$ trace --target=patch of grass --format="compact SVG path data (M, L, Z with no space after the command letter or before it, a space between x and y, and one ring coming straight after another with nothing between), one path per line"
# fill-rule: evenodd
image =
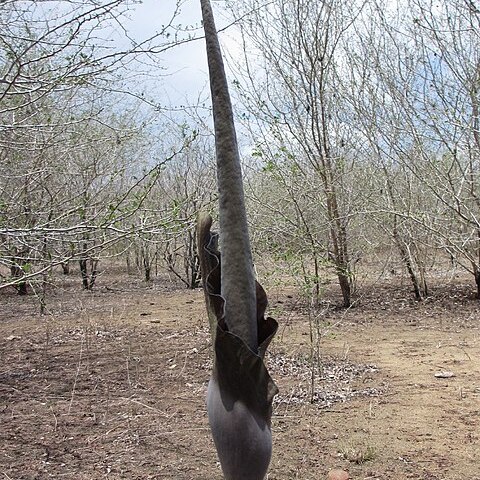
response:
M340 448L339 452L343 457L345 459L352 463L360 465L370 461L374 460L376 456L376 452L374 447L370 445L347 445Z

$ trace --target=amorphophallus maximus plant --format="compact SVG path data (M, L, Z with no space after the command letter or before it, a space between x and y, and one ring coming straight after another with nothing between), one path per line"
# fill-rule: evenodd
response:
M214 347L214 364L207 395L207 407L210 426L225 480L264 480L272 452L271 421L272 401L277 389L264 364L264 354L277 329L277 321L264 316L267 303L266 291L255 281L245 206L242 176L231 102L213 14L209 0L200 0L201 4L206 43L214 121L218 187L220 236L211 231L212 219L209 215L200 216L197 228L199 254L207 308ZM218 249L218 242L221 247L221 255Z

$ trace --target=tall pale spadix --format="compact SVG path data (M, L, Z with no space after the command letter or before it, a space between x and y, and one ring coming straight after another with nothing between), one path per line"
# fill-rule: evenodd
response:
M272 444L270 424L273 398L277 389L263 362L264 354L277 328L276 320L264 316L267 300L264 290L255 280L247 224L241 170L232 110L220 47L209 0L201 0L208 59L215 131L219 201L221 255L217 248L218 236L210 231L212 220L209 216L200 217L197 226L199 255L206 301L214 342L214 366L208 389L207 406L210 426L225 480L264 480L271 457Z
M219 43L210 2L201 0L208 61L214 121L219 201L220 242L222 249L222 262L221 281L222 295L225 300L225 316L229 330L237 335L255 352L257 351L257 336L255 290L255 282L245 206L242 175L231 102ZM229 319L235 318L234 322Z

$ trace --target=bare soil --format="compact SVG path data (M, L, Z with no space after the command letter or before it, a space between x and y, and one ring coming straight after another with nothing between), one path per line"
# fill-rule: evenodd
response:
M208 427L204 399L211 366L209 336L201 291L186 291L159 281L149 286L120 274L115 282L101 278L96 292L79 292L77 278L67 280L49 296L49 315L40 316L34 296L19 297L12 292L0 292L0 479L222 479ZM349 311L334 308L327 302L312 314L293 288L269 288L270 309L281 325L266 362L281 391L275 402L273 419L274 451L268 480L323 479L331 468L346 468L353 479L480 480L480 306L467 279L455 279L447 286L433 288L431 299L414 303L406 283L391 281L388 285L364 287L360 304ZM327 287L325 297L334 303L336 291ZM439 372L454 374L449 378L436 378Z

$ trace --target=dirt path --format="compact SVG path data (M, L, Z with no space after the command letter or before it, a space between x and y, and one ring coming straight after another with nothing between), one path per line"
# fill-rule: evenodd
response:
M440 331L429 328L409 327L374 327L361 328L352 326L341 333L341 339L330 343L327 349L345 350L345 342L350 348L350 355L363 361L367 359L378 366L388 382L388 392L371 403L359 402L354 415L343 425L346 430L343 441L353 443L353 450L362 450L371 445L375 453L372 461L357 467L349 467L352 473L358 473L359 478L374 478L471 479L480 479L480 339L478 330ZM436 378L434 374L441 371L453 372L455 376L447 379Z

